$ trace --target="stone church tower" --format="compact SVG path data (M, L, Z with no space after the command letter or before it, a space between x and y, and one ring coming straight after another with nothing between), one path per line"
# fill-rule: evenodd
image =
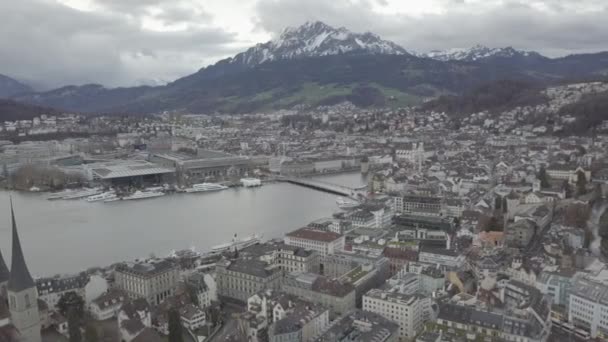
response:
M13 235L11 268L7 286L7 290L11 320L12 324L16 327L24 341L31 342L41 342L41 325L38 304L38 297L36 285L30 274L25 261L18 234L12 203L11 203L12 235Z

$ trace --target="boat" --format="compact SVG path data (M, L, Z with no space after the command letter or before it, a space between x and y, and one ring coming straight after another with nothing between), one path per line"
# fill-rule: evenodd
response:
M254 178L243 178L239 180L244 187L258 187L262 185L262 183L260 179Z
M117 197L116 193L113 191L109 191L99 194L87 197L86 200L88 202L94 202L105 201Z
M122 198L117 196L116 194L115 196L107 198L108 199L103 200L104 203L114 202L117 201L121 201L122 199Z
M343 198L344 197L338 197L336 200L336 202L339 208L344 209L349 209L354 208L360 205L361 204L357 201Z
M185 192L188 193L207 192L210 191L219 191L223 190L228 189L228 187L220 184L210 183L198 183L200 184L194 184L192 187L185 189Z
M200 256L200 254L196 251L195 247L191 247L190 249L178 250L172 250L171 252L168 256L168 258L194 258Z
M135 193L129 196L123 197L122 200L135 200L153 198L163 196L166 194L162 192L152 191L136 191Z
M259 243L262 241L262 235L254 234L249 236L242 239L236 239L236 233L232 242L220 244L212 247L209 254L212 255L235 249L240 250Z
M51 194L47 196L47 200L57 200L62 199L73 192L72 190L63 190L63 191L52 193Z
M77 191L75 191L63 197L62 199L67 200L71 200L83 198L88 197L102 193L102 190L98 188L94 188L92 189L88 189Z

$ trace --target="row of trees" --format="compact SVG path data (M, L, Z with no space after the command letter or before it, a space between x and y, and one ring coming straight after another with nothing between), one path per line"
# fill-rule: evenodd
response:
M22 190L27 190L35 186L36 187L46 189L62 189L69 185L82 185L85 180L80 174L69 174L57 168L49 166L33 165L26 165L19 168L16 172L11 175L9 175L7 167L3 165L2 175L7 181L7 185L11 188Z

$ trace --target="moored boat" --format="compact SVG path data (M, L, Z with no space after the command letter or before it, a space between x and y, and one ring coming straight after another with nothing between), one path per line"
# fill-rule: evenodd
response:
M67 196L73 192L72 190L63 190L63 191L51 193L51 194L47 196L47 200L57 200L62 199L66 196Z
M229 188L225 186L220 184L210 183L198 183L200 184L194 184L192 187L185 189L185 192L188 193L207 192L210 191L219 191L228 189Z
M338 197L336 200L336 202L339 208L344 209L349 209L354 208L360 205L361 204L357 201L343 198L344 197Z
M129 196L123 197L122 200L135 200L153 198L163 196L166 194L162 192L152 191L136 191L136 192Z
M209 254L212 255L222 253L222 252L231 250L235 248L238 250L260 243L262 240L262 235L254 234L249 236L242 239L236 239L236 234L232 242L220 244L212 247Z
M116 198L117 196L115 192L113 191L108 191L103 193L87 197L86 200L88 202L94 202L105 201L109 199Z
M75 191L63 197L62 199L67 200L81 199L82 198L88 197L102 193L102 189L96 188L92 188L94 189L88 189L77 191Z
M260 179L254 178L243 178L239 180L244 187L258 187L262 185L262 183Z

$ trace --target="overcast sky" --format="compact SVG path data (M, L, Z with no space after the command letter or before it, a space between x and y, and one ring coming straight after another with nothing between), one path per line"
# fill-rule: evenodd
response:
M429 50L471 46L479 43L492 47L512 46L516 48L534 50L550 56L560 56L573 53L608 50L608 1L602 0L283 0L0 0L0 73L28 82L39 88L47 88L70 84L99 83L110 87L170 81L193 72L224 57L230 56L256 43L269 40L288 26L297 26L307 21L319 20L336 27L343 26L355 32L371 31L412 51L424 52Z

